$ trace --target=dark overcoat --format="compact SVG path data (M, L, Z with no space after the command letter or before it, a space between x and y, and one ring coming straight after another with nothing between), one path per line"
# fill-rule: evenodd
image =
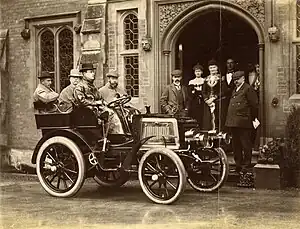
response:
M228 127L251 128L253 128L253 124L252 121L256 118L258 117L258 107L259 107L257 95L255 91L249 84L245 83L244 83L238 91L234 90L231 97L229 105L226 120L226 124L224 124Z

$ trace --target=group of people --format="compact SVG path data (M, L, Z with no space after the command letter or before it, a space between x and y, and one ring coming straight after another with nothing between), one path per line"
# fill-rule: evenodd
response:
M109 133L114 134L123 134L124 132L121 121L118 116L113 110L110 109L105 106L116 98L126 95L126 93L118 84L118 79L119 75L113 71L107 73L108 83L99 89L98 90L94 84L95 76L95 67L91 64L82 64L80 70L76 69L72 69L69 76L70 84L62 90L60 94L56 93L51 87L54 76L54 74L49 72L43 71L39 77L40 81L33 95L34 103L42 103L43 105L39 107L38 112L43 113L55 112L58 110L62 112L71 112L74 107L86 107L94 111L100 123L102 120L103 114L107 114L109 126Z
M257 70L253 67L244 71L237 69L235 61L231 58L226 61L227 72L223 77L215 60L210 60L208 63L209 76L203 77L204 67L198 63L193 67L195 78L189 81L188 86L182 85L182 71L177 69L172 71L172 83L166 87L162 94L160 101L161 108L164 113L172 115L185 116L190 116L197 120L202 129L213 133L222 132L230 132L232 136L232 145L236 166L236 172L246 171L251 168L252 149L254 145L255 135L255 129L253 123L258 117L258 112L259 78Z

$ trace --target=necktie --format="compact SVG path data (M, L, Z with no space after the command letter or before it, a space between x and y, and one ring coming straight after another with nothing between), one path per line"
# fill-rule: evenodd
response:
M227 75L226 76L228 85L229 85L232 79L232 73L227 73Z

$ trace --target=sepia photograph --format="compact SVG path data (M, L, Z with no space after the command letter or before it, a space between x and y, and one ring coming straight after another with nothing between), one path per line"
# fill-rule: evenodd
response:
M0 224L3 229L80 229L87 228L122 229L298 229L300 224L300 0L4 0L0 0Z

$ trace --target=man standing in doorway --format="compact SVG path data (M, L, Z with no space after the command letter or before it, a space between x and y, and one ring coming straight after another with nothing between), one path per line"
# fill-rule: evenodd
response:
M251 137L253 129L253 121L257 118L258 114L258 100L257 95L253 88L249 84L245 83L245 73L242 71L238 71L233 74L232 79L235 85L230 101L225 125L229 128L232 134L232 143L234 155L236 166L236 172L248 172L251 168L252 148L253 142L251 141Z
M188 93L187 89L188 88L183 85L181 85L182 75L182 71L177 69L173 70L171 74L172 78L172 84L168 85L164 91L163 92L160 100L160 104L163 112L170 115L187 116L188 112Z

